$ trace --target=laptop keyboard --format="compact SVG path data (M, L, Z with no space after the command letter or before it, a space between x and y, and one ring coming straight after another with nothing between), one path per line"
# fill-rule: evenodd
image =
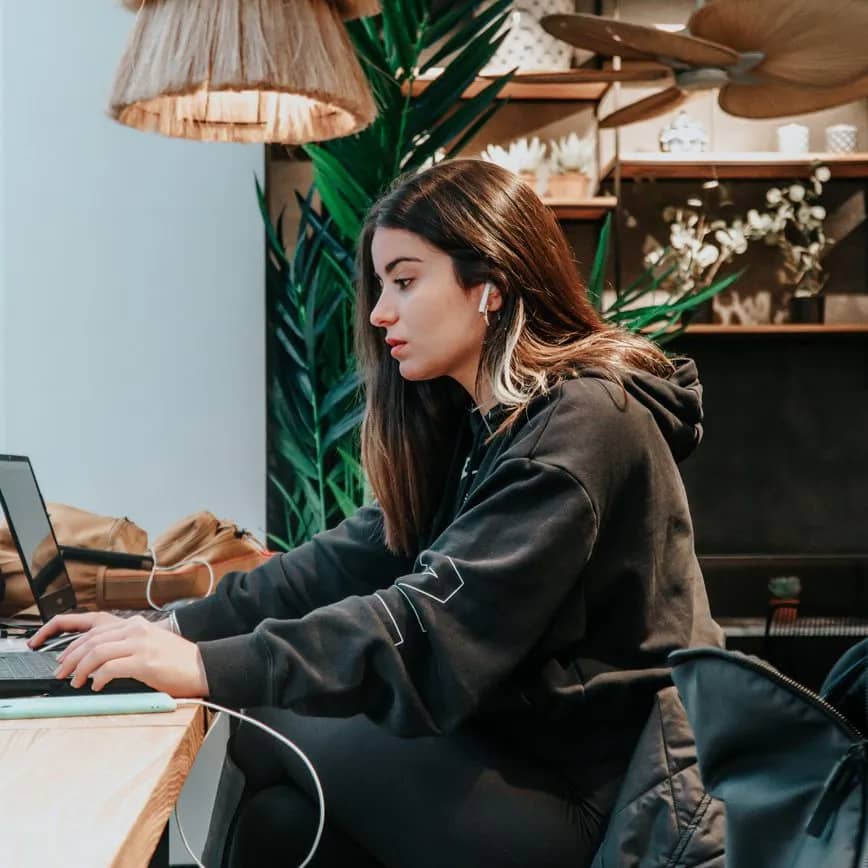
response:
M147 621L153 622L161 620L167 617L169 613L160 611L153 609L106 609L99 611L104 611L121 618L130 618L134 616L141 616ZM94 612L94 609L74 608L62 614L89 614Z
M58 665L57 658L59 652L45 652L26 652L0 653L0 680L17 679L35 679L54 678L53 674Z
M141 616L147 621L153 622L161 620L168 617L169 613L160 611L153 609L142 610L126 609L112 609L108 611L112 614L122 618L130 618L134 616Z

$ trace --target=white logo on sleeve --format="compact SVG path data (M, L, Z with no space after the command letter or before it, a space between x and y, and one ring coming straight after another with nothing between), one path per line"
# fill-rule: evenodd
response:
M396 581L395 586L407 601L414 614L422 632L427 632L421 619L419 611L412 598L415 595L420 595L443 605L447 604L464 586L464 580L451 557L440 556L436 570L432 562L434 556L430 556L427 562L420 557L419 563L423 568L416 583ZM394 645L398 646L405 641L398 627L397 621L382 597L377 593L376 595L386 610L396 629L399 639Z

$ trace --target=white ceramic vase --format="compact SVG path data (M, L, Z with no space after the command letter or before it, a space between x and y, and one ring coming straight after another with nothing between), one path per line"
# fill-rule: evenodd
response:
M570 68L573 51L572 46L548 34L538 22L545 15L571 13L575 11L574 0L515 0L510 13L510 32L493 57L486 71L494 73L502 73L519 66L521 71L559 71Z

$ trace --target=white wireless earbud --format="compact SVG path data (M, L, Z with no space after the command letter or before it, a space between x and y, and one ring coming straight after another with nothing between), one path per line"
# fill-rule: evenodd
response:
M479 312L484 315L486 325L489 324L487 307L489 295L493 286L490 281L486 281L479 305Z

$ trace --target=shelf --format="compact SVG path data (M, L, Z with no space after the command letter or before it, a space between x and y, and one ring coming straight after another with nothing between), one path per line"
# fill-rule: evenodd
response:
M848 178L868 178L868 153L849 154L845 155L818 153L799 155L788 155L775 152L718 152L693 155L662 153L627 153L620 156L621 177L627 179L657 178L674 179L775 179L809 174L812 163L818 160L829 166L833 179ZM615 169L615 159L604 168L603 177L611 176Z
M828 334L868 334L868 323L856 323L854 324L783 324L737 325L702 324L688 325L685 334L696 335L787 335L800 334L805 335Z
M516 83L510 82L500 91L499 98L508 98L513 100L536 101L564 101L597 103L604 97L610 85L606 83L555 83L551 84L531 83ZM476 78L461 95L462 100L472 98L492 82L492 78ZM412 87L412 96L419 96L436 78L415 80Z
M852 623L852 619L845 617L825 617L810 616L799 618L792 627L802 629L800 633L786 633L784 624L773 628L770 639L826 639L847 636L858 638L868 637L868 620L861 623ZM766 617L716 617L716 621L723 630L727 638L764 638L766 633ZM812 625L817 632L810 633ZM823 626L819 630L817 621Z
M583 200L573 201L548 198L544 196L542 199L543 203L552 209L559 220L575 220L594 221L604 217L617 206L617 198L612 196L600 196Z
M737 337L762 335L767 336L801 335L806 336L835 335L868 335L868 323L855 323L853 324L774 324L740 325L700 324L689 325L679 336L724 336ZM653 327L647 327L641 330L643 334L653 334L657 329ZM667 333L679 331L676 327L667 328Z
M839 567L847 567L855 565L868 567L868 552L855 552L849 553L824 554L810 553L785 553L703 554L696 555L704 571L724 567L738 567L751 569L773 567L783 570L796 569L802 566Z

